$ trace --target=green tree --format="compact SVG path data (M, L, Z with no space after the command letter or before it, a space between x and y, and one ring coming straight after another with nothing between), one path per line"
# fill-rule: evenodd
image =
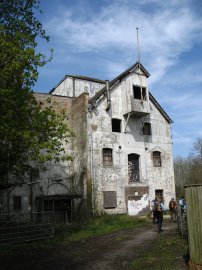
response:
M59 113L54 110L54 105L50 99L46 102L45 106L36 100L31 90L38 77L38 68L44 65L48 61L42 53L36 53L37 44L36 39L41 38L48 41L49 39L35 15L39 9L39 0L1 0L0 3L0 102L0 184L7 182L10 174L17 180L22 182L26 174L31 174L33 167L40 167L45 168L47 161L53 160L58 163L61 159L71 159L64 144L73 135L67 125L67 116L64 111Z
M202 138L200 137L198 137L194 143L192 149L194 155L200 159L202 159Z
M174 169L175 175L176 191L178 196L184 194L184 187L185 185L196 184L201 184L202 182L202 138L198 137L196 140L193 144L192 151L189 156L189 157L186 158L178 157L174 160Z

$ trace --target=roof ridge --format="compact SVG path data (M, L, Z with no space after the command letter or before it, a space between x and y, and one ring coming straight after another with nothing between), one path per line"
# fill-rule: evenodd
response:
M109 87L112 87L117 81L122 80L122 78L129 74L133 69L139 65L141 70L144 72L147 77L150 77L150 74L149 73L144 67L141 63L137 62L131 66L127 69L112 80L109 83ZM105 85L102 89L95 93L95 94L89 101L89 103L93 103L94 102L101 96L105 93L106 89Z

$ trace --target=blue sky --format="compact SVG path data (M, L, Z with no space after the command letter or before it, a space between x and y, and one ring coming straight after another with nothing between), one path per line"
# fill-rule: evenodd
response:
M53 60L39 71L39 78L33 90L40 92L49 92L66 74L83 75L100 79L112 79L137 61L136 28L138 26L141 51L141 62L151 75L149 82L150 91L173 120L172 129L174 157L180 155L186 157L190 153L192 145L196 138L202 136L202 9L201 0L125 0L50 0L41 0L41 7L44 15L38 17L50 38L50 43L39 42L39 50L50 56L49 48L54 48Z

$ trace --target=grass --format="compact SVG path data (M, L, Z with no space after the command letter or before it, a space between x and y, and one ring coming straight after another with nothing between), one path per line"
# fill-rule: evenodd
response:
M151 245L149 249L138 251L141 252L141 256L137 256L139 257L131 263L132 269L134 270L138 269L151 270L185 270L183 254L184 256L187 252L187 242L181 238L178 237L180 236L176 233L173 237L169 236L165 237L167 236L159 235L159 238L154 241Z
M148 218L142 218L132 217L125 215L112 215L114 216L107 215L103 215L103 216L91 219L81 222L70 225L72 226L60 227L56 228L56 234L57 232L59 239L63 238L64 240L75 241L83 239L88 237L95 236L103 235L109 233L114 232L119 230L128 229L140 226L150 222Z
M0 255L7 254L12 254L15 250L24 248L25 249L32 249L32 251L42 248L48 248L55 244L63 242L69 242L81 240L89 237L102 235L124 229L128 229L140 226L152 222L146 218L141 218L133 217L125 215L104 215L99 217L87 219L82 221L73 223L70 225L57 225L55 229L55 238L51 239L30 242L18 244L4 245L0 246ZM117 239L118 242L122 239Z

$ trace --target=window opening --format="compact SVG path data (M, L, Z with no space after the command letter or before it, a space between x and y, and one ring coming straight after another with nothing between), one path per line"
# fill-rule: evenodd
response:
M53 200L44 200L44 211L54 211L54 205Z
M103 166L112 166L113 164L112 153L112 149L108 148L103 148Z
M129 154L128 157L128 168L129 182L138 182L140 181L139 174L139 155L135 154Z
M16 211L20 211L21 209L21 197L20 196L17 196L13 197L13 210Z
M153 166L156 167L161 167L161 153L157 151L154 151L153 154Z
M140 99L141 100L143 97L143 100L146 100L146 88L144 87L142 87L142 98L141 97L141 87L139 86L134 86L133 84L133 91L134 99Z
M144 122L143 129L142 128L143 135L151 135L151 123L148 122Z
M160 198L158 199L163 199L163 190L161 189L157 190L155 190L155 197Z
M121 132L121 120L119 119L112 119L112 132Z

